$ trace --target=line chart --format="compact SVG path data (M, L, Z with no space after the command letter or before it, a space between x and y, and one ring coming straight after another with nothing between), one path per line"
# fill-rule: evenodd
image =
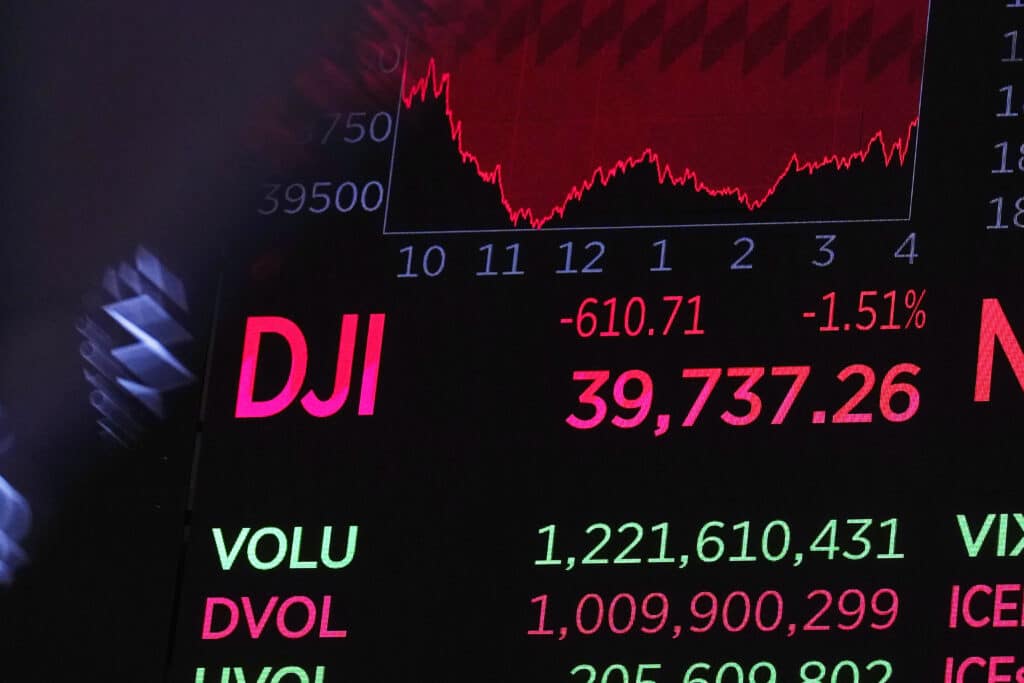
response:
M825 4L808 0L657 0L650 2L570 0L554 4L530 2L508 11L465 0L423 29L406 55L398 111L401 121L392 162L391 214L385 218L385 233L503 230L909 220L929 9L929 0L835 0ZM454 205L496 203L501 212L442 215L429 209L425 220L408 207L430 208L431 202L410 180L410 169L428 170L441 159L450 171L455 163L472 172L461 176L461 193L479 196ZM646 204L637 216L620 215L610 221L586 209L588 203L630 203ZM646 186L626 178L643 175ZM865 194L882 200L864 203Z

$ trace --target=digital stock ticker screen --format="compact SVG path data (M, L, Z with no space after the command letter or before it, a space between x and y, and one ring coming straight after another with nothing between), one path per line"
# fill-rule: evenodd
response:
M205 219L203 244L164 232L106 255L111 267L94 271L94 296L68 320L78 333L66 392L79 392L91 439L146 481L168 481L153 531L122 536L118 547L151 547L149 569L124 584L108 633L95 647L119 650L110 633L152 632L135 679L183 683L500 682L591 683L1024 683L1024 276L1024 1L1012 0L435 0L421 4L371 2L323 30L288 76L288 86L233 123L243 155L220 175L245 179L231 208ZM0 503L8 594L42 589L49 555L31 550L60 529L37 514L29 531L30 475L14 466ZM93 555L106 583L119 584L119 566ZM172 465L160 476L138 464L158 459Z

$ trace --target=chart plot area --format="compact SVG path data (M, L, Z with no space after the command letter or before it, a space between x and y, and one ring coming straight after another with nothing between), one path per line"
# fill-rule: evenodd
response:
M737 224L842 220L907 220L910 210L930 0L644 0L566 0L499 4L465 0L445 3L409 42L399 107L400 125L395 141L386 232Z

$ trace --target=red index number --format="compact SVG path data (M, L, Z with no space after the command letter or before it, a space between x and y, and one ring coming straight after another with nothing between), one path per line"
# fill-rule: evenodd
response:
M573 372L573 381L589 381L590 383L579 396L579 402L584 405L594 406L594 415L586 419L582 419L571 413L566 419L567 424L577 429L591 429L599 425L607 414L607 404L601 397L597 396L597 391L606 383L610 376L610 372L606 370L583 370Z
M920 370L919 366L909 363L901 363L894 366L884 377L880 389L880 409L884 418L891 422L898 423L908 421L917 411L920 404L920 393L917 388L907 382L894 382L897 375L904 373L916 376ZM908 405L904 411L895 411L892 407L892 398L899 393L907 396Z
M695 425L723 375L729 378L742 378L732 393L733 400L747 404L745 411L724 410L719 416L722 421L732 426L751 425L761 417L764 407L762 397L753 390L769 371L772 377L791 378L789 387L771 418L771 425L781 425L786 421L811 374L811 366L743 366L726 368L686 368L681 371L682 379L703 379L703 384L685 416L681 426L690 427ZM634 369L621 372L612 383L611 396L620 413L610 417L611 424L621 429L635 429L647 420L653 408L654 381L646 371ZM920 390L910 381L922 370L918 365L904 362L895 365L886 371L878 387L878 411L886 421L894 423L906 422L915 416L921 404ZM841 383L850 382L852 395L832 414L832 424L861 424L874 422L875 413L861 410L876 386L876 372L866 364L851 364L839 371L836 377ZM583 416L573 413L565 421L575 429L588 430L601 425L609 416L608 400L599 394L612 377L610 370L581 370L573 372L573 380L587 383L578 396ZM656 437L664 434L669 423L670 413L657 415ZM827 410L817 409L812 412L814 425L825 423Z
M877 313L874 307L865 304L865 299L871 297L877 296L878 292L874 290L866 290L860 292L858 308L858 313L864 314L865 313L869 314L866 322L862 323L860 322L856 323L856 328L863 331L873 329L877 322L878 318Z
M705 381L704 385L682 424L685 427L690 427L694 425L710 396L722 373L722 368L690 368L682 370L682 376L684 379L703 378Z
M763 406L761 398L752 391L754 385L764 377L767 370L763 367L737 367L725 369L727 376L746 378L734 392L733 397L737 400L746 402L749 408L745 414L739 415L726 411L721 414L721 420L733 426L744 426L753 423L760 415ZM772 419L770 424L777 425L784 421L810 374L810 366L781 366L771 368L772 377L792 377L793 381L783 400ZM722 368L696 368L683 370L682 375L683 379L704 378L705 383L683 423L684 428L694 425L722 374Z
M640 370L627 370L617 377L613 387L613 398L617 406L623 409L636 411L630 416L626 417L616 415L611 418L612 424L623 429L634 428L641 424L649 415L653 399L653 380L647 372ZM610 370L584 370L573 372L573 380L589 382L578 398L579 404L593 407L593 415L588 418L583 418L571 413L565 421L574 428L584 430L591 429L602 423L608 412L607 402L597 394L610 378ZM638 391L627 391L627 387L639 383Z
M885 375L880 386L880 394L879 407L883 417L890 422L899 423L909 421L916 413L920 405L920 392L916 387L906 382L896 382L898 376L904 374L915 376L919 373L920 367L911 363L901 363L892 367ZM871 413L861 412L852 412L868 395L874 386L876 375L870 367L860 364L853 364L840 371L836 378L844 382L856 374L864 379L861 386L854 394L835 414L832 421L837 424L856 423L870 423L873 417ZM893 397L901 394L907 396L907 408L901 411L894 410L892 406Z
M762 407L762 402L759 396L751 391L752 387L765 375L765 367L736 367L727 369L727 376L732 377L746 377L745 381L737 388L733 395L736 400L747 402L749 409L745 415L736 415L729 411L724 411L721 415L722 420L733 426L743 426L748 425L755 421L760 414Z
M838 409L833 418L833 422L838 424L851 423L871 423L873 418L872 413L858 413L852 412L869 394L875 383L875 372L869 367L862 364L853 364L840 371L837 376L840 381L844 382L854 375L861 375L864 380L862 385L846 403Z
M653 395L653 381L647 373L640 370L629 370L620 375L613 386L613 396L616 403L621 407L628 410L637 410L632 417L624 418L617 415L612 417L611 422L616 426L622 428L632 428L641 424L650 412ZM626 397L626 385L632 381L639 382L640 390L635 398Z
M793 382L786 394L776 413L772 419L771 424L775 425L782 424L789 412L792 406L807 380L810 373L810 366L779 366L772 368L772 376L793 376Z
M688 336L705 334L700 321L702 297L697 295L688 298L681 295L665 295L660 300L665 306L649 305L643 297L634 296L627 299L623 297L624 305L620 306L620 297L612 297L602 301L595 297L585 297L577 308L575 316L560 318L560 323L569 325L574 323L577 335L581 338L602 337L620 337L623 333L630 338L640 337L669 336L676 328L677 317L684 324L689 323L689 327L682 330L682 334Z

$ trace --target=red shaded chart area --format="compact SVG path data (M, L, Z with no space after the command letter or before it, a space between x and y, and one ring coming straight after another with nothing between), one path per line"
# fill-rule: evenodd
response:
M410 41L403 96L407 110L434 98L444 101L453 137L465 163L473 164L482 179L498 185L508 217L540 228L593 187L640 163L655 163L660 182L685 186L713 196L729 195L753 213L766 204L787 173L811 173L823 167L844 169L880 148L886 164L905 164L918 117L929 2L925 0L536 0L495 3L488 0L447 1Z

